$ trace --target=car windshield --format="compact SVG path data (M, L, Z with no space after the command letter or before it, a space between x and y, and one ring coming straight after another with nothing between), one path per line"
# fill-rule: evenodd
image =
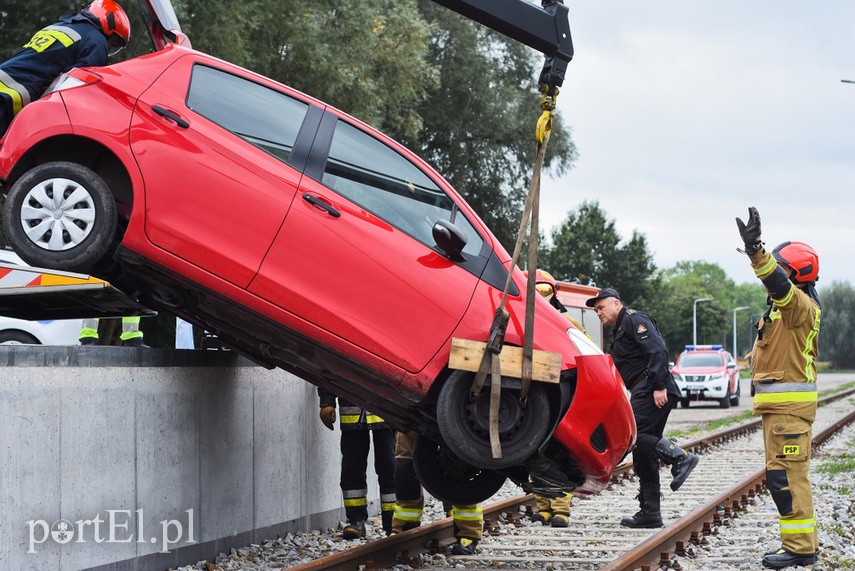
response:
M678 367L718 367L722 365L722 358L720 354L714 353L685 353L678 362Z

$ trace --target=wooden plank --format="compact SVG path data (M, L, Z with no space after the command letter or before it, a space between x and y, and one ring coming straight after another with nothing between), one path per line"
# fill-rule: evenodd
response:
M479 368L483 354L486 348L486 343L472 340L453 338L451 348L449 363L449 368L477 372ZM561 353L538 350L534 350L532 360L532 380L542 382L555 383L559 382L562 361L563 357ZM500 357L501 372L503 376L521 378L523 351L521 347L504 345Z

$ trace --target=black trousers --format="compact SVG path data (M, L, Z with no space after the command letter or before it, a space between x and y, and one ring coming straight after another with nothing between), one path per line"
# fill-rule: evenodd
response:
M637 441L632 453L634 470L642 483L648 483L659 484L659 461L654 452L655 446L663 436L665 426L671 410L677 402L670 394L668 403L661 408L656 407L652 393L648 387L641 387L632 391L630 402L637 427Z
M363 429L345 430L341 432L340 446L342 458L340 485L346 499L362 499L362 502L348 502L356 505L346 506L346 517L351 522L367 519L367 466L372 434L374 445L374 468L378 478L380 496L395 493L395 481L394 434L390 428L372 430Z

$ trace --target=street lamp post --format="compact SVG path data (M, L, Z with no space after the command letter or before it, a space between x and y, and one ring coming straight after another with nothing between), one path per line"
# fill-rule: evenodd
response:
M697 345L697 305L699 302L712 301L714 298L699 298L694 300L693 307L693 345Z
M742 306L734 308L733 313L733 351L732 355L735 360L737 357L737 332L736 313L741 310L749 309L749 306Z

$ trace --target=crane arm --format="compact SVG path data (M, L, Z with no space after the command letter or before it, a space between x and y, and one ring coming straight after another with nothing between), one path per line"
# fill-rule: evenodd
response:
M567 66L572 59L574 53L569 23L569 8L563 4L563 0L541 0L541 8L524 0L432 0L441 5L544 54L546 59L539 80L540 85L548 87L550 93L562 85Z

